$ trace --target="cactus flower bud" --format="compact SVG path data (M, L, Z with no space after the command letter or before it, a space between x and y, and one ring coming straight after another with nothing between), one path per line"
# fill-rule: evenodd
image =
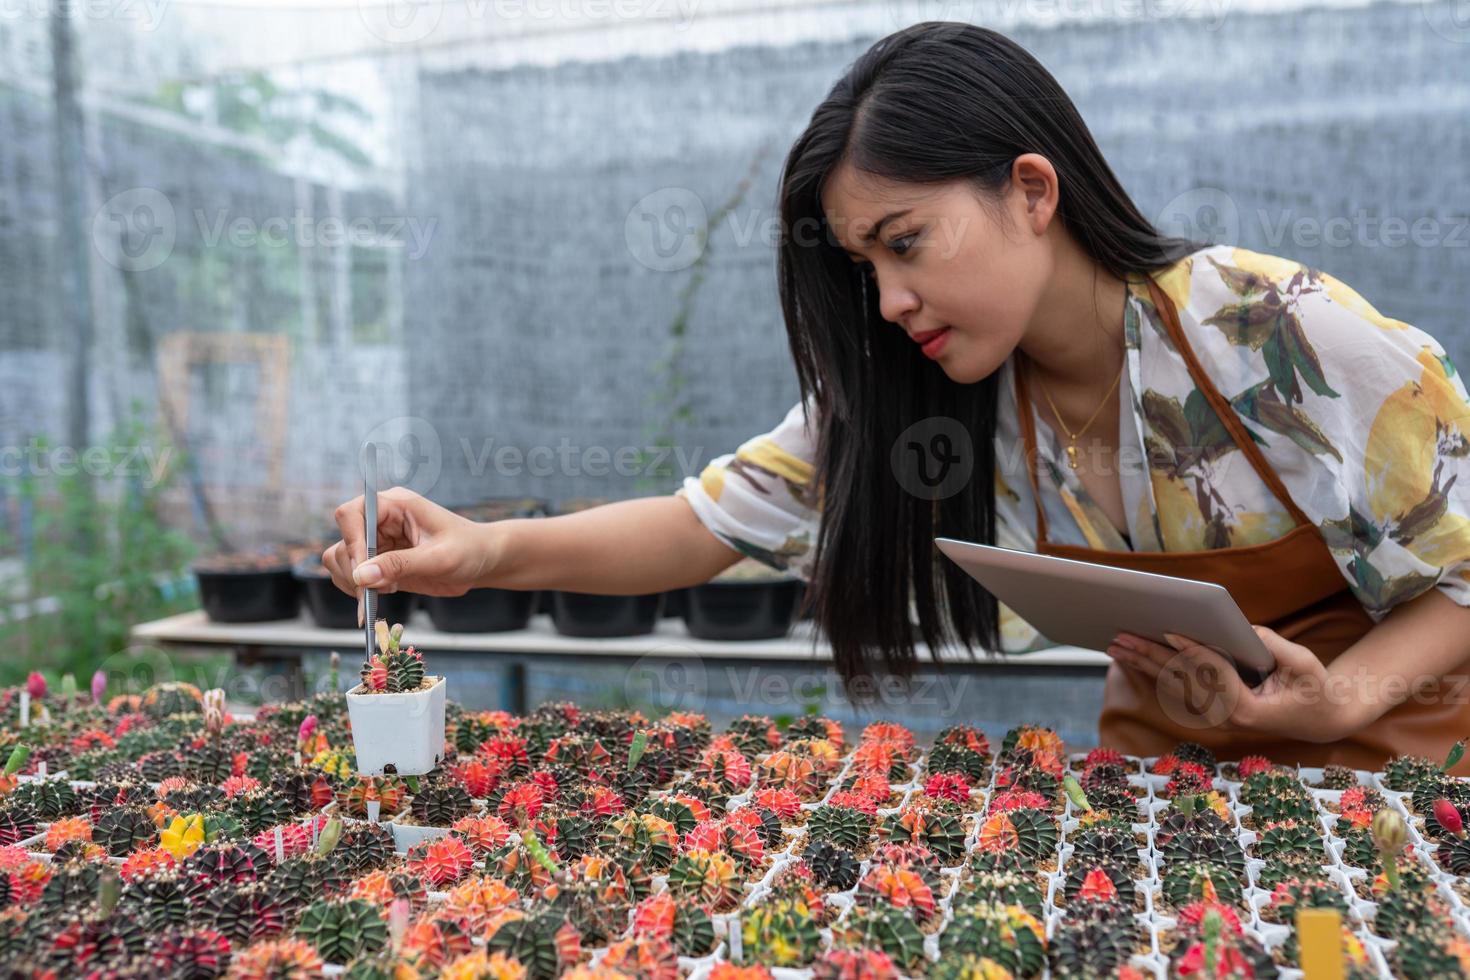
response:
M318 839L316 853L320 856L325 856L333 850L339 841L343 828L342 820L335 816L330 818L322 829Z
M1458 740L1451 748L1444 763L1441 768L1445 773L1451 771L1461 760L1465 754L1466 744L1464 740Z
M1371 834L1384 865L1390 889L1396 889L1398 885L1397 858L1407 844L1407 827L1401 815L1391 808L1385 807L1377 811L1371 823Z
M1082 810L1091 811L1093 808L1088 800L1082 787L1075 777L1069 774L1064 777L1063 784L1066 795L1075 807Z
M1447 799L1441 798L1433 803L1433 813L1436 820L1448 831L1463 839L1466 835L1461 815L1457 808Z
M31 671L26 682L26 689L32 699L37 700L45 697L48 691L48 684L43 674L38 671Z
M107 688L107 676L104 670L99 669L94 674L91 680L91 693L94 703L100 706L102 704Z
M645 752L650 737L646 730L639 730L633 737L630 747L627 765L628 770L632 771Z
M396 952L400 949L409 924L410 914L409 902L401 897L391 901L388 912L388 925L391 948Z
M225 706L226 695L222 689L216 688L205 692L202 697L204 728L212 734L217 734L224 728Z
M24 767L30 756L30 747L24 744L17 744L8 759L4 769L4 775L11 776L18 772Z
M311 738L317 728L318 720L314 714L309 714L303 718L298 730L297 741L299 746L305 746Z

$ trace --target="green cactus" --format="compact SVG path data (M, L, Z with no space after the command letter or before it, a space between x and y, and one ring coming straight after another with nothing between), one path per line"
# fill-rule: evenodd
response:
M882 906L854 908L844 922L833 933L840 934L843 944L853 947L877 947L887 954L902 971L909 972L924 962L924 935L915 922L911 910Z
M318 900L305 909L294 933L310 943L327 963L345 964L360 956L375 954L386 946L388 938L387 923L378 907L365 899L346 898Z
M474 802L469 793L456 783L441 781L421 786L411 799L409 809L414 818L421 826L434 827L448 827L461 818L470 815L474 810Z
M1039 918L1043 915L1044 893L1033 876L1007 871L982 871L962 877L958 886L955 901L956 905L984 901L995 904L1020 906Z
M1162 877L1161 889L1167 903L1176 910L1203 899L1206 883L1212 888L1218 902L1238 907L1243 901L1242 883L1238 877L1217 865L1202 861L1176 863L1167 867Z
M806 826L809 840L826 840L852 851L860 850L867 845L873 830L873 818L855 808L822 804L809 814Z
M940 937L941 959L970 955L992 959L1019 977L1039 976L1045 963L1046 953L1045 931L1040 921L1020 906L978 902L971 902L954 908L952 920Z
M857 884L860 868L858 862L851 852L828 840L815 840L809 842L803 851L802 858L810 868L816 880L825 887L835 891L849 891Z
M768 966L785 967L804 967L811 963L818 953L821 941L818 923L806 903L791 895L766 898L744 914L741 925L745 958Z
M95 822L93 829L93 840L103 846L111 857L126 857L141 846L152 844L156 839L158 831L151 819L143 808L136 806L122 806L104 811Z

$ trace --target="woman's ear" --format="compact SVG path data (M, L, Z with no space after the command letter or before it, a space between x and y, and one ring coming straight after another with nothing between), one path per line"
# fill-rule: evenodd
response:
M1059 201L1059 182L1055 169L1047 158L1038 153L1026 153L1019 156L1013 161L1011 171L1011 190L1020 195L1024 211L1023 221L1037 236L1044 233L1056 211Z

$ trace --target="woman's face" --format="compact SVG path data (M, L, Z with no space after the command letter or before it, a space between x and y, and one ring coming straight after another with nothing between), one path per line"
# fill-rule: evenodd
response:
M831 232L856 264L870 266L879 290L881 316L916 340L914 356L931 356L954 382L973 383L990 375L1007 359L1024 335L1052 273L1054 258L1045 233L1056 207L1056 175L1046 158L1028 153L1014 161L1011 181L996 204L987 206L967 181L930 185L903 184L860 172L845 164L833 173L824 187L822 204ZM945 331L937 339L919 346L936 331Z

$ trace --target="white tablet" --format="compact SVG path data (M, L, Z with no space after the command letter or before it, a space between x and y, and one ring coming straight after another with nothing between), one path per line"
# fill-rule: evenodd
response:
M1168 645L1163 633L1173 632L1209 646L1230 661L1252 686L1275 668L1275 661L1227 590L1218 584L936 537L937 547L985 588L1052 642L1104 651L1119 632L1129 632Z

